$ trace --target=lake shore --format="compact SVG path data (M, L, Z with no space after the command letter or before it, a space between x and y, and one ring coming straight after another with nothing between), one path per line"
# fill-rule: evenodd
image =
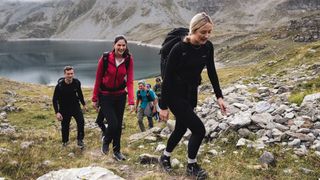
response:
M53 38L30 38L26 39L9 39L5 41L11 42L28 41L64 41L81 42L113 42L113 40L107 39L103 40L105 39L71 39ZM128 43L135 44L139 46L151 47L156 48L161 48L161 45L156 44L152 44L144 43L141 41L132 41L128 40Z

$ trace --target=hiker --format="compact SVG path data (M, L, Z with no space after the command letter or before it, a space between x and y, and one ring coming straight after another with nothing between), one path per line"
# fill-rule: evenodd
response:
M161 79L162 78L158 77L155 79L156 83L153 87L153 90L158 98L158 105L161 103ZM155 119L158 120L160 119L159 114L160 109L159 106L157 106L157 112L155 114Z
M84 119L82 111L79 102L80 101L83 106L83 108L86 112L87 108L86 105L81 88L81 84L79 80L74 77L74 69L70 66L66 66L64 69L64 78L60 78L55 88L52 101L57 120L61 122L62 144L64 147L68 145L69 139L69 130L71 118L72 116L76 120L77 126L77 144L81 149L84 148L84 141L83 143L84 135Z
M151 84L146 84L146 89L148 90L152 90L152 88Z
M144 116L147 116L149 128L151 129L153 126L153 121L152 117L155 112L156 112L157 98L154 92L150 89L148 90L144 81L142 80L138 82L138 88L139 88L136 93L137 98L136 101L136 111L138 120L138 124L141 131L142 132L146 131L145 130L145 127L143 121ZM139 105L140 103L140 107Z
M153 90L157 96L158 97L158 101L160 102L158 102L160 105L161 97L161 80L158 76L155 80L156 84L153 86Z
M108 126L105 130L102 130L104 134L101 150L103 154L107 154L109 151L109 144L113 142L113 157L118 161L126 160L126 157L121 153L120 148L121 150L120 144L122 129L122 125L127 95L128 93L128 103L131 111L135 110L134 109L133 74L133 58L129 51L126 38L122 36L116 36L114 42L112 51L104 54L99 60L97 68L92 100L94 108L102 113L101 118L96 120L103 122L102 123L104 127L103 118L107 118Z
M200 179L204 179L208 177L207 172L198 165L196 157L200 146L205 134L205 129L204 125L198 116L195 114L194 109L197 104L197 90L200 80L202 70L206 65L208 75L214 90L218 104L223 114L226 114L226 107L223 100L223 97L214 63L213 51L213 45L209 40L213 27L213 23L210 17L205 13L199 13L194 16L191 21L189 27L189 34L181 41L174 45L169 54L162 86L160 110L160 118L163 120L169 120L169 108L176 118L176 123L175 128L168 140L166 149L164 151L159 160L162 167L168 172L172 172L172 168L170 162L170 157L172 152L187 130L190 129L192 133L188 145L188 155L186 173L190 176L195 176Z

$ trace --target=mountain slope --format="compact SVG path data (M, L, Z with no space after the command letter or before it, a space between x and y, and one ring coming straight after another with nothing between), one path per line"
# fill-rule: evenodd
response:
M123 0L119 1L113 0L109 1L101 0L54 0L24 2L17 0L2 0L0 3L0 39L33 38L53 38L76 39L111 39L117 34L123 34L128 36L132 40L160 43L165 33L173 27L180 26L187 26L189 21L194 14L198 12L205 11L213 18L219 32L223 34L239 32L255 31L267 28L268 29L287 23L289 20L308 15L318 11L320 8L320 1L316 0L271 0L267 1L261 0L203 0L199 1L191 0L166 1L138 0Z

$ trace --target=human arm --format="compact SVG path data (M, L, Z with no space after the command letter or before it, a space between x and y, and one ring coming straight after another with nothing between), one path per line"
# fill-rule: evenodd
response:
M134 77L134 64L132 55L130 55L129 64L127 72L127 82L126 82L128 94L128 104L130 105L134 105L134 87L133 83Z
M141 100L137 99L135 105L135 111L137 114L138 108L140 101Z
M214 90L217 100L219 106L223 114L226 114L226 107L223 100L223 97L219 82L218 76L216 70L214 62L214 52L212 44L210 43L211 44L209 52L210 52L209 57L209 58L206 65L207 67L207 71L209 78Z
M81 83L78 79L78 83L77 94L80 101L83 106L83 108L86 112L87 109L86 104L84 100L84 98L81 87Z
M58 85L56 85L54 90L53 99L52 97L52 102L54 109L55 113L58 113L59 111L58 98L60 95Z
M99 59L96 72L96 76L94 86L92 99L93 105L96 109L97 106L98 96L101 83L102 83L102 78L104 77L102 77L104 72L103 71L103 56Z
M60 112L59 111L59 105L58 101L60 94L60 90L59 92L58 84L55 88L52 100L52 102L54 109L57 120L61 121L63 118Z

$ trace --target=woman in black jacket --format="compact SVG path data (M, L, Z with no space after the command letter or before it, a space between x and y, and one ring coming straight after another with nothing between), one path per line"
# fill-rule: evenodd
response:
M197 90L201 77L201 72L206 65L208 75L214 89L218 104L220 106L222 113L226 113L226 108L224 104L223 97L220 87L219 82L214 63L213 52L214 51L212 43L208 40L211 34L213 27L212 19L205 13L199 13L192 18L189 29L189 35L181 42L175 44L169 54L162 87L162 102L160 105L160 118L163 120L168 120L169 116L168 107L176 117L176 123L175 128L168 140L166 149L160 159L161 166L168 172L172 171L170 160L171 153L179 142L187 130L190 129L192 133L188 145L188 157L187 174L193 176L203 179L207 177L207 172L198 165L196 159L197 154L202 141L205 135L205 129L204 125L198 116L194 112L197 102Z

